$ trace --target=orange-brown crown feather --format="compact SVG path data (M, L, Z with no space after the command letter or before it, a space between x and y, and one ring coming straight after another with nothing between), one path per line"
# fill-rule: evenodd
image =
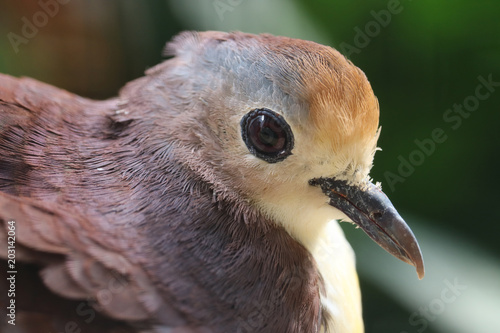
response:
M364 73L335 49L312 42L282 37L262 35L270 64L275 68L273 77L279 79L277 83L283 91L300 96L309 107L309 117L316 128L317 138L322 142L331 144L334 148L353 142L373 142L377 134L379 114L378 102Z

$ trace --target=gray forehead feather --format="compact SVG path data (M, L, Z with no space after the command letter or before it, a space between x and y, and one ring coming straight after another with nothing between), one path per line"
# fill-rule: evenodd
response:
M279 87L284 94L305 97L307 82L307 78L303 75L306 71L312 75L320 75L325 67L336 72L335 58L331 58L331 52L337 52L328 47L312 42L268 35L255 35L238 32L230 33L211 31L202 33L194 32L185 32L175 37L173 41L167 45L166 54L178 56L192 65L194 70L209 70L215 73L221 72L234 74L238 80L243 80L247 83L255 83L264 84L263 80L268 80Z

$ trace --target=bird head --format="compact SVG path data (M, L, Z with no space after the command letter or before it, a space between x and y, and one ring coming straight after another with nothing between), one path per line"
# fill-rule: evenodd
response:
M423 261L418 244L413 234L379 186L372 183L369 175L380 131L378 102L364 73L334 49L311 42L276 36L217 32L189 33L178 35L168 46L167 51L174 58L149 70L148 74L155 79L153 85L168 85L168 94L152 95L155 100L162 99L177 110L184 111L165 116L161 119L172 142L179 142L192 168L212 184L217 195L243 198L285 228L292 236L307 246L312 246L327 223L333 219L341 219L351 221L362 229L376 242L394 256L416 267L419 277L424 277Z

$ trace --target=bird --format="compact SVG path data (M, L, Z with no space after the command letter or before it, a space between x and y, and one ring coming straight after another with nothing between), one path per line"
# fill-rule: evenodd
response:
M413 233L382 190L369 176L380 133L378 101L365 74L334 48L305 40L262 34L257 35L240 32L188 31L179 34L165 47L165 61L147 70L144 76L127 83L114 98L99 101L85 98L30 78L0 75L0 240L2 261L12 264L13 275L2 272L5 289L13 288L5 279L14 276L15 307L14 318L21 332L55 331L60 332L170 332L179 333L260 332L322 332L341 333L364 332L360 291L353 250L338 223L342 221L352 222L394 257L414 266L420 279L424 276L423 256ZM2 310L10 321L9 299L3 292ZM4 250L10 245L14 251L11 257ZM14 327L4 323L4 332Z

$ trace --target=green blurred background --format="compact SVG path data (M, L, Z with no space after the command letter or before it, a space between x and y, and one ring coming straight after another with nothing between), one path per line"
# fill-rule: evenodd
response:
M55 1L16 0L0 2L0 72L18 76L30 76L87 97L100 99L114 96L124 83L142 75L146 69L163 60L161 54L166 41L182 30L238 30L256 33L265 32L316 41L339 49L366 73L380 102L382 132L372 174L375 181L381 181L385 191L413 229L420 242L426 262L427 276L420 282L411 267L396 260L379 248L361 232L348 225L344 228L357 253L363 297L366 332L401 333L425 332L472 333L500 333L500 244L499 183L498 179L500 130L500 1L430 0L344 0L340 1L326 0L147 0L137 1L59 0L58 8L41 5ZM429 144L435 129L441 129L443 142ZM482 79L495 82L488 87L479 88ZM27 21L40 25L30 30L25 27ZM426 143L426 149L419 148L415 140ZM453 111L454 106L463 108L462 114Z

